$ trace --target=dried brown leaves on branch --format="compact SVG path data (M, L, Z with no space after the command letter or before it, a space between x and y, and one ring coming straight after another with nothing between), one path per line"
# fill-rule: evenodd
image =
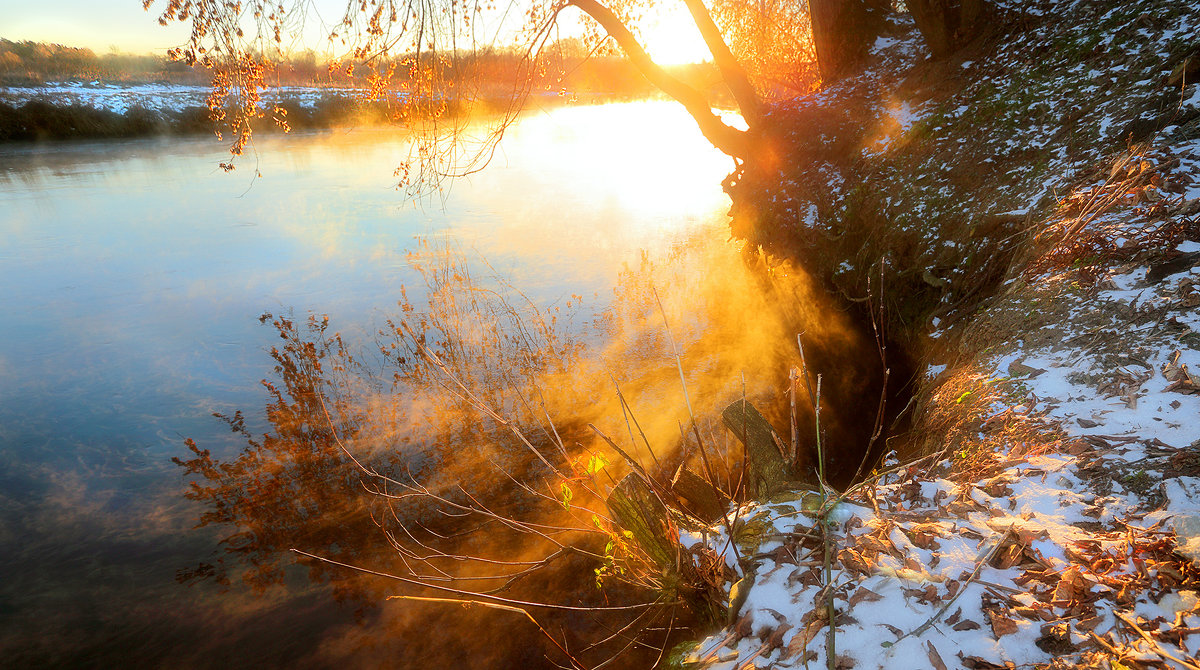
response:
M262 93L270 86L275 66L304 48L318 47L332 58L330 66L354 81L365 99L386 101L392 118L404 122L415 137L409 161L397 173L407 180L401 184L414 194L436 187L443 178L467 175L487 165L507 127L517 118L534 87L555 91L570 68L615 45L652 85L685 107L713 146L742 161L771 153L761 131L762 103L788 91L810 91L815 82L810 20L802 5L724 0L710 8L699 0L685 0L685 4L714 61L713 71L728 90L750 129L733 126L713 110L713 82L688 81L653 60L655 33L638 28L647 19L654 21L664 8L651 0L537 0L523 5L454 0L437 2L366 0L348 1L340 19L326 20L310 2L169 0L157 6L161 23L181 22L192 27L187 43L170 51L171 57L213 72L212 117L232 135L231 154L240 156L253 134L252 122L267 116L286 127L286 116L279 108L267 109ZM582 48L573 59L563 59L563 38L578 40ZM146 10L156 10L155 0L143 0Z
M502 281L474 277L464 261L433 258L415 262L424 279L417 304L405 292L400 314L376 335L380 359L352 353L322 316L302 320L266 315L280 336L265 415L269 430L259 436L240 412L225 419L247 446L228 459L188 442L192 457L176 459L192 479L189 497L205 505L201 522L226 533L215 559L180 573L181 581L212 579L229 586L239 580L261 591L284 583L296 552L314 582L332 584L340 597L371 608L393 595L404 595L413 611L448 610L445 601L483 604L492 617L519 610L535 623L528 635L541 637L549 655L565 654L589 666L620 654L656 657L665 643L700 619L711 621L722 612L729 572L723 558L708 550L688 551L679 544L681 523L702 527L677 500L673 469L641 462L629 454L648 452L637 413L621 398L629 426L628 440L615 441L564 409L591 407L605 390L581 375L580 340L568 335L554 312L542 310ZM632 508L613 505L611 492L641 491ZM710 459L733 460L720 444L705 443ZM417 644L437 655L436 640L425 634ZM486 659L490 642L483 638L472 652ZM539 645L519 632L508 645ZM678 463L670 444L653 449ZM572 630L569 641L553 635L561 626ZM460 615L474 620L485 615L474 611ZM404 625L425 626L423 618ZM692 435L709 434L702 425Z

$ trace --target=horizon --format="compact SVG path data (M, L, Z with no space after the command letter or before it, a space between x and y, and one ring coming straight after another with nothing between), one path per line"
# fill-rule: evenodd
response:
M158 24L158 15L152 6L150 11L143 10L136 0L89 2L85 0L59 0L51 6L8 0L0 0L0 14L6 17L4 26L0 31L0 38L15 42L30 41L90 49L98 55L115 51L128 54L165 55L167 50L182 45L190 34L187 26L178 24L163 26Z
M97 55L116 53L135 55L165 55L168 50L185 45L190 34L190 24L173 22L163 27L157 21L164 3L155 2L145 11L138 0L102 0L96 3L85 0L57 0L52 7L13 0L0 0L0 16L5 16L5 26L0 29L0 38L15 42L27 41L90 49ZM657 36L652 40L642 40L655 61L662 65L673 65L704 62L711 58L698 32L678 7L650 20L644 34ZM305 29L304 45L298 40L287 49L293 53L311 48L321 57L332 57L333 53L320 47L320 9L334 10L344 5L344 0L314 0L317 19ZM563 23L566 38L579 29L574 16ZM329 17L339 10L326 12Z

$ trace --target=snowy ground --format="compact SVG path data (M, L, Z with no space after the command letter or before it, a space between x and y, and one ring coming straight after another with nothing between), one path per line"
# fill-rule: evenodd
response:
M1071 276L1041 275L1010 298L1027 307L1033 294L1054 294L1056 317L1013 328L1011 342L972 366L946 369L937 403L974 406L979 434L990 433L998 447L981 461L961 458L961 451L978 447L969 440L946 444L946 451L909 466L886 464L884 474L836 506L828 516L828 551L815 514L797 501L748 506L738 511L744 527L766 523L769 529L762 544L740 547L718 528L685 535L684 545L718 551L751 586L731 628L705 639L688 657L696 665L715 668L827 667L828 597L833 597L835 668L1196 667L1200 638L1200 568L1190 558L1200 559L1200 378L1192 375L1200 360L1187 344L1200 328L1195 287L1200 281L1200 257L1196 265L1147 283L1153 265L1114 268L1090 290L1059 286ZM1185 240L1175 250L1186 259L1200 244ZM1031 425L1047 439L1028 439L1015 428ZM1135 226L1156 223L1135 217L1123 231L1132 238Z
M58 105L78 105L122 114L135 107L158 111L177 112L189 107L204 107L212 88L205 86L187 86L164 84L108 84L100 82L56 82L37 87L0 87L0 103L18 106L35 99ZM278 87L269 89L264 97L267 102L291 100L307 108L313 107L322 100L333 97L351 97L361 95L361 91L345 88Z
M683 543L696 554L721 555L738 576L731 588L731 625L697 644L684 665L711 668L1002 668L1025 667L1200 668L1200 505L1200 138L1168 119L1147 142L1111 152L1111 129L1138 121L1135 103L1162 87L1168 73L1152 69L1186 34L1194 41L1195 7L1180 2L1177 14L1142 14L1132 23L1109 21L1117 6L1096 20L1120 27L1081 44L1103 55L1105 67L1060 64L1082 87L1045 79L1035 82L1045 112L1015 132L984 140L1014 170L1008 200L1032 209L1050 191L1058 202L1038 225L1041 255L1016 269L980 318L954 332L933 333L952 341L926 381L929 415L946 419L931 456L911 464L892 463L822 515L812 509L815 494L742 507L732 541L722 526L683 533ZM884 138L863 148L865 158L887 154L892 140L928 118L933 104L900 100L887 106ZM968 87L963 104L948 103L936 123L947 125L980 113L981 97ZM1073 131L1062 117L1072 100L1055 96L1097 96L1098 103ZM1193 118L1200 107L1200 86L1185 81L1177 88L1178 118ZM1099 4L1069 1L1039 3L1039 10L1069 16ZM1044 151L1041 171L1027 175L1011 155ZM904 40L888 38L876 46L900 59L914 57ZM1156 73L1114 87L1121 72L1138 62ZM894 191L905 209L928 185ZM982 80L992 92L1018 86L1007 74L1002 81ZM964 73L989 70L991 63L961 62ZM1021 52L1014 39L1002 52Z

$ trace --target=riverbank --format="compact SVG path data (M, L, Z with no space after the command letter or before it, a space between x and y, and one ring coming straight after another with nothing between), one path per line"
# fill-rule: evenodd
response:
M929 366L913 401L914 445L881 465L863 484L815 512L785 498L745 505L733 514L745 521L732 536L722 526L683 536L684 545L723 555L738 584L729 626L679 655L686 667L967 667L1195 667L1200 622L1200 505L1200 376L1200 292L1200 87L1195 86L1200 10L1185 3L1147 0L1114 6L1063 0L1010 9L1004 31L942 62L928 60L912 27L899 22L877 43L869 71L780 112L793 130L788 165L775 175L741 175L734 202L768 204L740 214L741 232L770 248L812 258L832 288L851 300L884 304L895 341Z
M208 87L159 85L112 86L99 84L92 86L77 84L0 89L0 142L60 140L119 139L155 136L181 136L230 132L227 123L214 119L206 101L211 91ZM252 121L255 133L271 133L351 127L401 125L413 115L422 113L420 107L408 108L396 101L368 99L365 90L286 87L269 91L265 116Z

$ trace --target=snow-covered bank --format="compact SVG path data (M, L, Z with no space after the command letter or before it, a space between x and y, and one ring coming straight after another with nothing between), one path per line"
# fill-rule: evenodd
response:
M134 108L177 113L189 107L205 107L212 88L205 86L192 86L154 83L142 84L115 84L100 82L53 82L43 86L0 87L0 103L17 107L34 100L62 106L76 105L123 114ZM363 92L348 88L321 88L288 86L269 89L264 96L266 103L292 101L304 108L310 108L329 98L351 99Z
M886 222L890 247L871 239L890 272L883 290L929 292L930 370L917 395L926 456L917 462L886 464L821 522L799 501L776 500L738 508L736 517L768 529L751 534L714 527L686 539L695 553L721 553L737 574L731 626L704 639L683 658L684 667L973 668L1200 668L1200 501L1200 163L1200 89L1188 75L1190 58L1200 58L1200 5L1161 0L1119 4L1060 0L1009 6L1021 19L994 52L930 64L914 33L880 39L875 70L799 104L813 119L843 113L838 107L875 99L878 132L861 138L861 160L826 160L781 187L774 200L779 217L847 240L833 269L855 287L864 267L883 276L879 258L855 248L853 224ZM917 68L960 83L932 92L905 79ZM992 267L1000 273L990 297L976 298L979 276ZM1020 243L998 261L978 260L998 243Z

